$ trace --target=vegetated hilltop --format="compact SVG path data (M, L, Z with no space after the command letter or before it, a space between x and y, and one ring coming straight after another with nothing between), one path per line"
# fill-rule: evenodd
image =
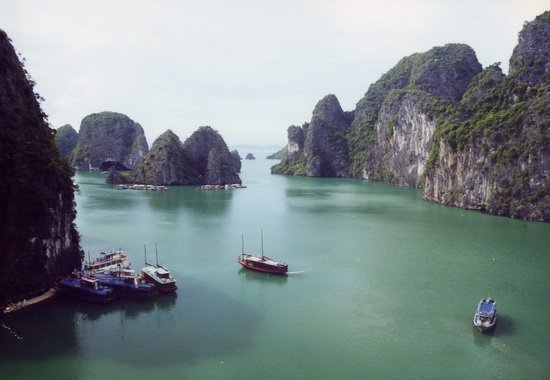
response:
M177 136L170 129L156 139L151 149L140 164L124 179L113 174L110 179L113 183L122 181L158 185L211 185L242 184L241 180L237 174L240 169L240 157L237 164L238 151L230 152L220 134L209 126L203 126L196 131L182 144Z
M358 102L350 125L346 123L348 113L343 112L332 95L321 100L316 107L311 122L300 127L292 126L288 129L288 153L286 158L272 168L272 172L279 174L360 178L422 188L426 199L449 205L531 220L550 221L550 143L550 10L525 24L511 58L509 76L503 74L497 63L483 70L471 48L462 44L450 44L406 57L371 86L363 98ZM319 123L320 114L324 116Z
M71 125L67 124L57 129L55 137L57 147L60 153L63 158L68 158L73 150L76 146L78 138L78 134Z
M270 155L266 156L266 159L274 159L281 160L285 158L287 154L287 146L285 146L278 151Z
M81 265L81 252L79 246L79 236L75 228L74 187L71 177L73 173L71 167L61 157L55 143L55 131L49 127L46 118L37 101L41 97L32 90L34 83L19 60L9 39L4 31L0 30L0 171L2 175L2 185L0 189L0 304L29 297L50 287L55 277L68 274Z
M105 170L113 166L119 170L131 170L140 162L148 151L148 145L142 127L127 116L116 112L102 112L89 115L82 120L78 136L78 143L71 155L71 162L76 169L83 170Z

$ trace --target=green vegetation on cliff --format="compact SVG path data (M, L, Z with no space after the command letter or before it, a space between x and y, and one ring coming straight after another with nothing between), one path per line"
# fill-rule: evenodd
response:
M71 125L67 124L57 129L55 137L56 139L56 143L60 153L63 158L68 158L75 147L77 143L78 138L78 134Z
M55 143L55 131L49 128L34 91L32 83L5 33L0 30L0 171L2 175L2 185L0 189L0 287L0 304L32 295L49 287L56 276L69 274L74 268L80 267L81 259L78 234L73 223L75 216L72 175L72 170L66 162L61 159Z

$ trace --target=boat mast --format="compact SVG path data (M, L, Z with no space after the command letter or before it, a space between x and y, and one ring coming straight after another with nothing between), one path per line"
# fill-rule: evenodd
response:
M242 254L244 257L244 236L243 234L241 235L242 241Z
M145 263L146 267L148 264L147 264L146 249L146 244L144 244L144 249Z
M264 255L263 240L263 231L261 228L261 248L262 256L262 260L264 259Z
M155 243L156 259L156 266L159 267L158 260L158 252L157 243Z

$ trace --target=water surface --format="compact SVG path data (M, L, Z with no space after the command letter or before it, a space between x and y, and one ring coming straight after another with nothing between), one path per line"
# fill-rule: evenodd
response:
M228 191L200 191L194 188L170 188L168 192L119 191L105 184L101 173L78 173L77 224L83 249L93 257L101 251L120 247L128 251L134 270L143 266L145 244L150 262L157 242L160 263L170 268L178 281L178 294L146 302L123 300L110 305L93 305L57 297L5 318L2 322L23 339L18 339L5 328L0 328L0 378L69 378L73 379L144 378L283 379L428 378L545 378L550 376L550 225L503 218L424 202L417 190L355 180L299 178L269 175L270 160L243 161L242 179L247 188ZM260 254L260 228L264 231L264 254L288 263L291 274L285 278L242 270L236 261L244 234L246 251ZM488 295L498 300L499 320L494 334L480 335L471 323L478 300Z

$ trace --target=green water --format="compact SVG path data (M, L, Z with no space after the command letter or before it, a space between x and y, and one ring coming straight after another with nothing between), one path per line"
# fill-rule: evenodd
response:
M462 378L550 378L550 224L518 221L427 203L416 190L354 180L297 178L269 175L270 160L243 161L242 179L247 189L205 192L190 188L170 188L168 192L117 191L105 184L100 173L78 173L76 179L82 192L77 196L78 226L84 250L95 256L101 250L123 247L129 253L133 268L139 269L143 262L143 245L147 243L149 258L154 260L154 243L158 243L160 263L170 268L179 283L177 294L146 302L123 300L111 305L92 305L57 297L5 318L2 322L23 339L18 339L5 328L0 328L0 378L110 379L115 378L253 379ZM242 270L236 261L244 234L246 251L261 253L260 229L264 229L264 254L288 263L291 275L280 277ZM482 335L473 328L471 320L480 297L493 296L498 302L499 320L493 335Z

